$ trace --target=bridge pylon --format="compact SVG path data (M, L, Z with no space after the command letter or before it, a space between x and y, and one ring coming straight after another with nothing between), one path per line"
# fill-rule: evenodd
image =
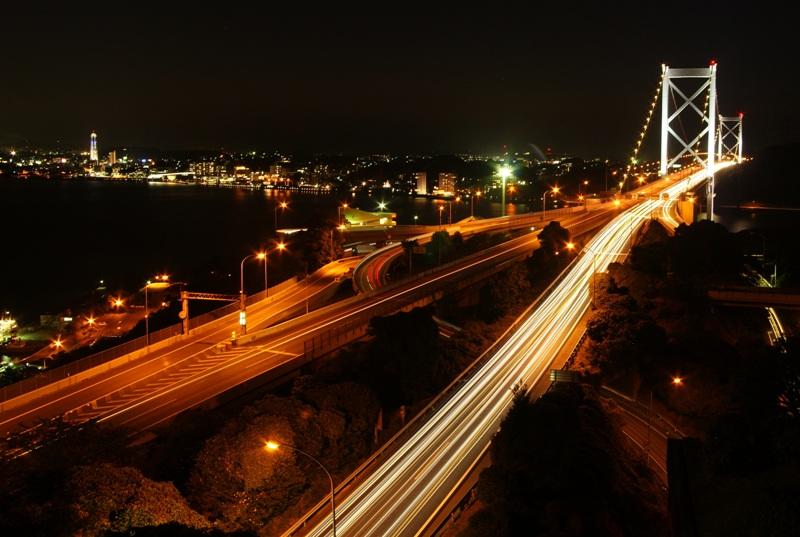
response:
M717 153L717 160L722 160L726 158L733 158L740 164L742 160L743 150L743 113L739 113L738 116L719 116L718 140ZM727 143L732 139L733 144Z
M662 89L661 93L662 107L660 176L666 175L671 167L686 154L690 155L700 164L707 168L708 175L707 190L708 218L713 220L714 182L715 146L717 111L716 77L717 67L716 62L712 62L707 68L673 68L662 64ZM685 139L672 128L673 122L679 122L681 114L688 109L695 112L701 119L700 132L692 139ZM675 82L682 79L696 79L701 81L701 86L692 93L682 91ZM696 98L708 93L708 105L703 111L695 102ZM669 153L670 137L679 143L679 150L671 159ZM707 144L705 155L694 148L705 136ZM675 109L670 113L670 99L675 101Z

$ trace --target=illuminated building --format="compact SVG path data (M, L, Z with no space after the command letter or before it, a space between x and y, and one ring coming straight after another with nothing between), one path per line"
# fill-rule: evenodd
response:
M98 162L97 140L97 136L95 132L92 132L90 138L90 161L95 163Z
M439 173L437 190L440 195L449 196L454 195L456 189L455 185L456 181L456 174L447 172Z
M427 172L415 172L414 175L416 186L416 193L419 195L427 195Z

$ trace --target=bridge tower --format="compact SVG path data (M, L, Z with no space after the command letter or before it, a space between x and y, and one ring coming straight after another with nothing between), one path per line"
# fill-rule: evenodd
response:
M743 148L742 140L743 132L743 113L739 113L738 116L719 116L718 144L717 153L717 160L721 160L728 157L734 157L739 164L742 160ZM729 145L728 140L733 139L733 144Z
M672 68L662 64L662 90L661 94L662 104L661 146L660 176L666 175L671 166L685 155L690 154L700 164L706 167L708 174L707 188L708 218L713 219L715 144L717 111L716 78L717 66L715 61L705 68ZM687 108L697 113L702 120L700 132L691 140L684 140L672 127L673 122L679 121L681 115ZM694 79L702 81L700 87L689 96L677 86L676 81L683 79ZM674 157L669 158L669 146L670 136L679 143L680 149ZM708 96L708 104L703 111L696 105L695 99L707 92ZM705 156L694 148L705 136L707 140ZM675 102L675 109L670 115L670 103L671 97Z

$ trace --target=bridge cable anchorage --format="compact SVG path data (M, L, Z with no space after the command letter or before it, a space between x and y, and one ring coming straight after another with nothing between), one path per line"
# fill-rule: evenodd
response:
M638 162L637 158L657 104L663 85L663 73L662 73L653 98L647 112L643 127L637 140L633 147L632 154L627 164L626 169L623 175L623 184L625 184L632 169Z

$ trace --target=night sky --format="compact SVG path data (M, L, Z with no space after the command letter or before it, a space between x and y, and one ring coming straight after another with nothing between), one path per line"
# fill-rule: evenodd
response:
M4 13L0 38L4 66L0 80L0 145L27 143L50 147L84 147L93 128L98 131L102 149L119 146L177 149L276 149L289 152L350 153L389 152L436 153L467 151L498 153L505 146L522 151L530 144L585 156L626 157L635 139L658 81L662 60L675 67L703 67L713 58L719 62L718 86L721 110L726 116L745 111L746 147L751 150L768 145L795 141L800 115L793 83L797 49L793 15L758 4L759 12L739 11L731 1L713 10L685 12L685 3L664 4L664 13L643 5L617 12L568 8L561 10L504 8L419 10L396 3L394 13L317 11L310 3L302 13L188 11L169 13L142 6L115 13L97 7L95 16L42 9L34 15ZM645 157L655 157L655 145L649 145ZM656 140L658 122L653 123L650 140Z

